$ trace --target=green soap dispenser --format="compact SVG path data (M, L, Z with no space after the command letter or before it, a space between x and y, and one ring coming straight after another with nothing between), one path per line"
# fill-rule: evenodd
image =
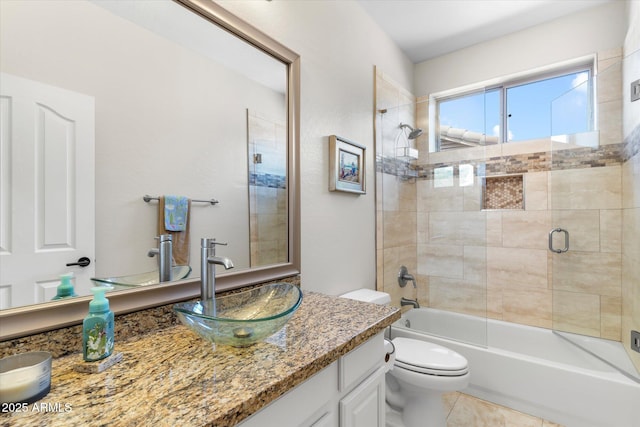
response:
M72 277L73 279L74 273L71 272L60 275L60 283L57 288L57 294L51 300L56 300L78 296L75 292L73 284L71 282Z
M114 314L109 308L109 302L104 293L112 287L93 287L91 291L95 297L89 302L89 312L83 323L83 359L89 362L103 359L111 355L114 345Z

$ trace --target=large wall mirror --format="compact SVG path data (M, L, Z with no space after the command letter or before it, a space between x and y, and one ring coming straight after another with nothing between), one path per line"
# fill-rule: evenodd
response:
M0 82L1 98L0 165L2 169L0 223L0 340L76 323L85 315L92 278L112 280L111 306L119 314L199 295L200 238L212 237L228 244L217 248L218 254L232 258L236 268L219 272L218 289L226 289L299 274L298 134L299 110L299 56L209 0L78 0L0 1ZM174 236L174 251L182 251L175 267L185 267L171 282L154 283L153 276L158 269L157 258L149 255L158 244L166 197L188 198L188 228ZM61 274L72 272L76 297L54 300ZM82 258L91 260L88 266L72 265Z

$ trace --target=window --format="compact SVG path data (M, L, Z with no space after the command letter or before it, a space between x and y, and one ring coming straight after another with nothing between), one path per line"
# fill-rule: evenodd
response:
M486 145L499 143L498 135L493 135L491 131L487 132L497 123L499 130L500 116L501 91L497 89L485 91L480 91L438 101L439 147L441 151L468 146Z
M499 85L471 92L436 99L438 129L436 133L438 151L467 147L490 145L505 142L518 141L549 137L553 135L571 134L593 130L593 106L591 77L592 73L591 67L585 66L513 81L506 81Z

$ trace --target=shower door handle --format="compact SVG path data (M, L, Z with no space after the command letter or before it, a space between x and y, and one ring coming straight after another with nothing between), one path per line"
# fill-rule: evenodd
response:
M568 251L569 249L569 232L566 230L562 228L554 228L556 229L552 229L549 233L549 238L548 242L549 250L555 253L563 253ZM564 247L561 249L555 249L553 246L553 234L557 232L561 232L564 233L564 241L565 239Z

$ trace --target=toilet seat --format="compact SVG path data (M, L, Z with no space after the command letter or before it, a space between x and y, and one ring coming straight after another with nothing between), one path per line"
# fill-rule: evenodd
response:
M419 340L401 337L398 337L392 340L396 350L396 356L395 367L427 375L444 376L461 376L467 374L469 370L467 360L461 355L454 351L439 345Z

